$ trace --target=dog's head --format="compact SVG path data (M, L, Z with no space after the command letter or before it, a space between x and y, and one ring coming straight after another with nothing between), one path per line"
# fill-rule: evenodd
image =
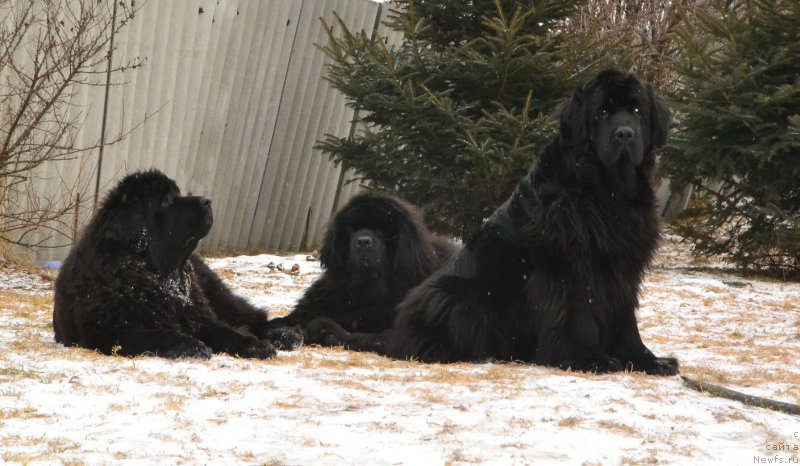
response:
M404 202L390 196L375 193L362 193L350 200L335 216L328 228L320 253L321 264L332 273L357 277L371 276L376 278L390 274L394 277L407 277L417 274L419 270L423 269L430 251L426 249L428 232L415 209Z
M348 264L348 268L352 271L358 274L367 274L374 273L385 268L385 263L388 259L387 250L387 246L380 231L376 229L367 227L352 231L349 236L350 238Z
M209 232L213 221L210 199L194 196L182 196L175 182L159 171L151 170L127 175L108 195L98 214L101 224L100 234L117 248L133 255L141 256L157 267L161 273L168 273L183 264L202 238Z
M560 130L563 144L587 148L609 169L616 167L652 167L655 150L666 143L670 117L666 108L656 96L651 85L640 81L634 75L607 69L578 89L563 108L560 119Z

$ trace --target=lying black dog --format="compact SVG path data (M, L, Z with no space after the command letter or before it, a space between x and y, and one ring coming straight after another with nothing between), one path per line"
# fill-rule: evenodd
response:
M517 360L584 371L610 372L625 369L669 376L678 372L677 359L656 357L642 342L636 320L639 287L659 241L659 227L652 184L656 149L666 143L669 115L648 84L638 81L634 76L610 70L599 74L577 91L561 111L559 136L550 144L506 202L496 210L455 259L410 292L398 307L398 317L392 330L379 334L349 333L327 321L311 322L308 331L313 337L357 349L377 351L398 358L411 358L429 362Z
M285 348L302 342L302 335L283 331L274 336L269 329L267 314L234 295L199 257L190 255L199 242L209 231L212 224L211 202L204 197L181 196L176 183L160 172L155 170L128 175L110 192L102 205L95 213L65 260L56 280L53 320L56 342L98 350L105 354L133 355L152 354L170 358L189 357L209 358L213 351L249 358L269 358L277 352L268 338L278 337Z
M347 331L380 332L391 327L396 315L394 308L411 288L419 284L457 251L455 244L446 239L431 234L414 207L399 199L384 194L365 192L356 196L340 209L329 224L320 253L320 261L325 271L307 290L289 316L272 320L273 325L297 325L304 327L315 318L324 317L330 318ZM306 343L328 344L325 340L306 339Z

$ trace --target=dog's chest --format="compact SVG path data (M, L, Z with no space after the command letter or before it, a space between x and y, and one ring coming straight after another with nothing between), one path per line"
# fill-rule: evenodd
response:
M126 294L132 302L128 307L135 310L142 322L157 322L163 325L177 325L181 320L181 316L189 310L192 304L191 283L187 275L180 273L175 273L168 276L160 276L152 272L139 269L136 273L129 273L128 278L135 278L122 285L127 288Z
M172 303L175 307L183 307L188 306L192 303L191 294L191 287L190 282L187 278L180 275L177 275L159 279L157 286L165 301Z

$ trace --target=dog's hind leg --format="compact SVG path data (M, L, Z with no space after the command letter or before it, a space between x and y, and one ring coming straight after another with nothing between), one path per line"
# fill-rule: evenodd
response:
M455 362L460 361L483 362L497 358L494 317L485 293L480 292L480 286L473 280L450 276L444 276L428 282L412 290L398 308L398 317L395 323L389 354L399 359L415 359L427 362Z

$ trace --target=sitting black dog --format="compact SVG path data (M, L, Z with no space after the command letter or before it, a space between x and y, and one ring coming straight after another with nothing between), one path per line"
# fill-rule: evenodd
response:
M398 317L392 330L378 334L349 333L327 321L311 322L307 331L314 337L358 349L377 351L398 358L410 358L431 362L517 360L578 370L603 372L631 370L667 376L678 373L677 359L656 357L641 341L635 314L640 284L660 238L652 183L656 149L666 143L669 115L649 85L626 73L610 70L600 74L577 90L560 114L560 135L549 145L506 202L494 212L456 258L408 293L398 307Z
M190 357L207 358L215 351L248 358L269 358L277 353L270 339L276 337L269 329L267 314L234 295L199 257L191 255L198 243L209 231L212 225L211 201L203 197L181 196L176 183L160 172L154 170L127 175L110 193L95 213L65 260L56 280L53 320L56 342L98 350L105 354L133 355L152 354L170 358ZM302 341L302 335L288 333L284 330L277 335L283 347L290 347Z

